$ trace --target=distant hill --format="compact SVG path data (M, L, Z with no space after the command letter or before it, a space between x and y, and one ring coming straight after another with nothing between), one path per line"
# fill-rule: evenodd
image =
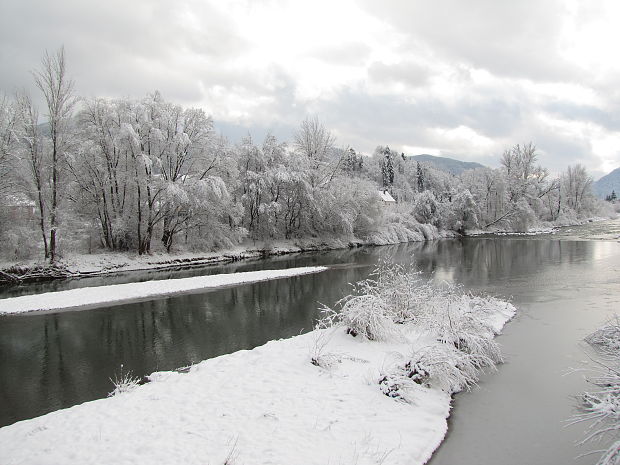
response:
M480 168L484 168L484 165L476 162L465 162L451 158L435 156L426 154L422 154L420 155L408 156L408 158L416 161L427 163L440 170L448 172L452 174L457 175L467 170Z
M620 168L617 168L605 176L601 178L593 184L593 190L596 195L601 198L604 198L608 195L610 195L612 191L615 191L616 195L620 197Z

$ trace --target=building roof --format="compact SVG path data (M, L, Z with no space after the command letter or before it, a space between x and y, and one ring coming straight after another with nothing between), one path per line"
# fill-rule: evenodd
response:
M395 203L395 199L391 196L391 194L385 189L379 191L382 201L391 203Z

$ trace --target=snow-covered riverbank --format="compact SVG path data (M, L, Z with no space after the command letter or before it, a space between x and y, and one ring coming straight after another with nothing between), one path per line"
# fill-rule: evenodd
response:
M441 346L454 352L454 346L438 341L436 332L412 322L396 325L398 336L382 342L350 336L342 325L319 330L285 340L273 341L249 351L241 351L201 362L185 373L163 372L151 374L151 382L111 398L98 400L0 428L0 454L3 464L88 464L92 463L215 464L394 464L412 465L425 463L445 436L450 408L450 390L431 381L429 385L410 381L397 387L398 391L386 390L379 380L395 380L394 373L416 354ZM453 302L460 302L451 311L481 317L493 332L498 332L515 311L513 305L497 300L463 296Z
M242 245L236 248L206 253L183 252L179 253L157 253L142 255L120 252L102 252L90 254L65 254L55 267L43 262L33 260L24 262L0 262L0 282L24 282L40 280L83 277L133 271L174 269L198 267L247 259L256 259L271 256L316 251L343 249L368 245L384 245L440 239L455 236L453 231L440 231L429 225L417 225L419 229L407 228L398 224L393 225L365 241L359 240L348 241L338 239L322 240L302 239Z
M128 302L197 291L213 288L284 278L300 275L320 272L326 270L326 267L300 267L280 270L267 270L193 277L111 285L95 287L89 287L53 292L0 299L0 314L8 314L38 311L47 311L86 308L101 305L116 305Z

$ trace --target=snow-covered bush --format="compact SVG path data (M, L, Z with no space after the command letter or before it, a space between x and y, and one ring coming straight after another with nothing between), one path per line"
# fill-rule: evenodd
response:
M418 195L415 201L413 211L414 216L417 221L424 224L431 224L436 225L440 222L439 208L440 210L439 204L432 191L424 191Z
M120 370L120 374L116 374L114 378L110 378L110 380L114 386L114 389L108 395L108 397L112 397L121 394L132 391L134 389L139 385L139 378L133 376L131 371L123 372L123 365L121 364Z
M464 293L459 286L445 284L435 290L436 294L433 299L429 299L427 304L429 308L424 312L424 324L440 342L451 346L469 355L473 363L479 367L492 366L503 361L499 346L494 339L495 333L485 318L488 309L494 307L492 298L474 296Z
M453 393L470 387L476 382L481 371L502 362L500 348L494 340L495 332L489 321L491 314L508 305L490 297L474 296L463 291L461 287L451 284L436 285L421 277L419 273L395 264L380 263L369 278L354 285L354 292L339 302L339 312L327 307L323 309L325 316L318 326L323 327L338 325L345 327L348 334L370 340L402 342L410 340L413 347L411 356L380 375L379 384L382 392L391 397L407 400L406 391L416 385L431 386ZM429 342L420 348L415 342L421 339Z
M449 213L446 226L450 229L461 232L478 228L480 225L481 212L479 207L476 203L470 191L466 189L455 196L449 207L450 212Z
M395 366L386 373L381 375L379 379L379 385L382 392L389 397L407 400L409 391L416 385L428 388L436 387L450 394L469 388L476 384L483 366L480 361L481 357L473 356L449 344L435 344L426 346L418 350L414 351L410 359L404 363ZM488 362L494 366L492 362Z
M387 341L394 338L397 334L393 324L393 311L380 296L374 295L362 295L358 296L352 296L342 305L342 323L347 327L347 332L353 336L361 336L369 340Z
M582 440L582 444L593 441L610 441L611 443L598 460L597 465L620 465L620 321L617 316L607 324L587 337L586 341L598 351L602 361L597 361L598 367L597 373L587 380L597 389L592 392L585 392L582 396L582 403L581 412L573 418L573 423L587 422L589 425L586 431L586 437Z
M325 327L325 322L341 324L347 328L347 332L354 336L359 335L370 340L388 340L397 338L400 331L397 325L414 320L431 294L432 289L428 282L424 281L416 271L406 269L399 265L381 262L368 278L355 284L353 293L340 300L337 304L340 309L336 311L326 307L322 310L325 316L321 324Z
M341 361L341 356L338 354L326 352L326 348L329 344L331 335L334 334L324 331L318 331L313 344L309 349L309 353L310 363L315 366L328 370Z
M595 347L604 353L610 355L612 355L620 353L620 318L617 316L611 320L604 326L585 338L586 342Z
M513 231L526 232L537 223L537 219L536 214L528 203L523 197L516 204L514 208L514 212L511 217L510 224Z

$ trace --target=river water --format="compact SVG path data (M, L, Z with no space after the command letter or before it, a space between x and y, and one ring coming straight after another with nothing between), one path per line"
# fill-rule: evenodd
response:
M570 370L588 368L587 348L581 340L620 308L620 222L614 221L564 229L552 235L462 238L432 242L293 255L176 272L149 272L31 285L0 290L0 297L114 283L248 270L324 265L331 267L326 272L149 301L88 310L0 317L0 426L107 395L113 387L109 379L123 369L141 377L155 371L179 368L201 360L242 349L249 349L273 339L288 337L311 329L319 314L319 302L331 305L351 290L349 284L366 277L380 258L411 265L439 281L454 281L471 290L510 298L520 311L499 338L507 360L497 371L483 377L477 389L456 396L448 437L430 463L434 464L593 464L593 457L574 460L577 455L590 449L574 445L583 435L583 426L566 427L567 420L575 413L576 395L587 388L583 373Z

